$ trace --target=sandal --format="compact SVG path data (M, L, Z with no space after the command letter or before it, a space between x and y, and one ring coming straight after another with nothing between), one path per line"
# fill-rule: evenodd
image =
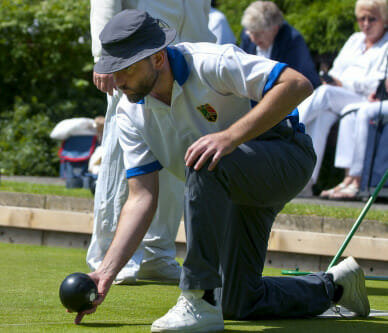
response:
M329 198L329 199L336 200L354 200L358 198L359 188L359 187L352 183L349 185L337 192L332 194Z
M320 198L323 199L328 199L336 193L339 192L347 187L348 186L344 183L342 181L341 183L334 187L328 190L325 190L320 193Z

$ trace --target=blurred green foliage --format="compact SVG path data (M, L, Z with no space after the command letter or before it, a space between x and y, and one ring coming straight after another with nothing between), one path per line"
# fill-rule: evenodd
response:
M14 109L13 110L3 114L3 119L1 122L0 145L0 163L3 173L21 175L56 175L58 172L58 167L59 159L57 155L57 143L50 139L48 134L50 133L53 124L45 113L40 111L45 109L45 105L36 101L25 102L19 97L15 97Z
M48 175L53 176L58 174L57 142L49 138L49 134L57 122L66 118L79 117L92 117L105 113L105 95L99 92L92 83L92 70L93 62L90 49L89 18L89 1L52 0L48 1L26 0L2 0L0 15L0 148L0 167L6 174L33 175Z
M354 16L354 10L355 0L273 0L282 11L287 21L302 33L310 49L313 54L337 53L349 36L354 32L356 28ZM241 18L246 7L254 1L250 0L218 0L218 9L222 11L226 15L234 33L239 38L242 29L241 24Z
M92 83L92 70L93 62L90 49L89 16L89 0L2 0L0 15L0 169L7 174L53 176L58 174L58 158L56 153L59 143L49 138L50 130L61 120L74 117L92 117L105 114L106 105L105 94L98 91ZM275 0L287 20L301 32L314 55L338 52L347 38L356 28L354 21L354 0ZM253 1L249 0L219 0L219 9L225 13L238 40L241 30L240 22L243 11Z

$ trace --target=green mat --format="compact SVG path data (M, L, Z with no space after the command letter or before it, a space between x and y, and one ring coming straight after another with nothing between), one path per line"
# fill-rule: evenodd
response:
M60 303L58 295L59 285L65 276L75 271L88 272L85 262L86 250L8 244L0 243L0 332L141 332L150 332L150 326L153 321L164 314L175 304L180 291L177 286L168 284L161 284L145 281L133 286L112 286L110 293L103 304L95 314L85 317L82 325L77 326L73 324L74 315L67 313ZM264 320L248 322L234 321L225 321L225 332L268 332L272 333L283 332L292 333L299 332L357 332L388 332L388 317L374 317L366 319L342 319L336 318L320 319ZM388 311L388 282L376 281L367 281L368 293L372 309ZM281 270L267 268L264 273L268 275L281 275Z

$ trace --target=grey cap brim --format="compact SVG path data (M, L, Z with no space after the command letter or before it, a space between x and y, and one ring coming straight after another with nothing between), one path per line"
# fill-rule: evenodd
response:
M98 62L94 66L94 72L101 74L110 74L126 68L141 60L146 58L151 55L154 54L168 46L176 38L176 31L172 28L160 30L160 36L151 36L154 38L141 39L137 38L136 40L130 39L125 40L103 47L101 56Z

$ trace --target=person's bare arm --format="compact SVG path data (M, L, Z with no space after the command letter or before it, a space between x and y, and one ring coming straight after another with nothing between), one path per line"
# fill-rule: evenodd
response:
M99 39L99 35L104 27L114 15L118 13L123 9L121 0L90 0L90 27L92 43L92 54L94 58L94 62L97 62L101 55L101 43ZM115 86L112 74L100 74L93 72L93 81L97 88L103 92L107 93L112 96Z
M264 133L282 120L301 102L312 93L313 89L309 81L301 74L290 68L286 68L280 75L274 86L270 89L259 103L249 112L225 130L204 136L195 141L188 149L185 156L185 161L187 166L193 166L195 170L199 170L205 163L209 159L211 159L208 170L213 170L222 156L229 154L239 145Z
M116 233L103 261L97 270L89 275L95 282L98 288L98 297L94 303L94 307L91 309L78 314L75 319L76 324L80 323L85 314L90 314L96 311L97 306L101 304L105 298L115 277L121 269L130 259L140 243L149 227L157 207L158 195L158 171L151 173L131 178L128 182L130 190L127 200L122 209Z

